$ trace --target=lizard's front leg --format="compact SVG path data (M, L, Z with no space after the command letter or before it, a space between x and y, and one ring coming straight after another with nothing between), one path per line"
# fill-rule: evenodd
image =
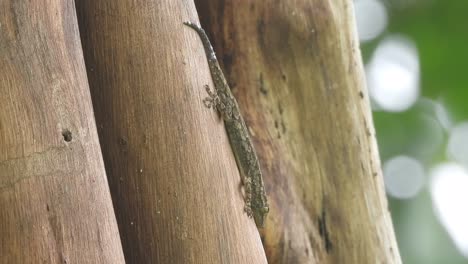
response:
M204 85L205 89L209 96L203 99L203 101L202 101L205 106L205 107L209 108L214 107L212 108L217 109L220 102L219 95L218 97L217 93L211 91L210 87L208 85Z
M205 89L208 94L208 97L204 98L203 101L204 105L208 108L213 108L218 111L222 118L227 121L232 119L232 109L231 104L227 99L227 97L223 94L219 94L217 90L213 92L208 85L204 85Z

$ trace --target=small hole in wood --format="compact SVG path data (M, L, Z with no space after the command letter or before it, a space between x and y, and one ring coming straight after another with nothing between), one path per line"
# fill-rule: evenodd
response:
M69 142L73 141L72 140L72 133L67 129L66 129L62 131L62 134L64 141Z

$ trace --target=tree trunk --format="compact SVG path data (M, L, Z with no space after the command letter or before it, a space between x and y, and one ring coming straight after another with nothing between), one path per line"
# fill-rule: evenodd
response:
M226 134L223 123L213 111L203 106L202 99L207 96L203 86L212 83L205 56L199 39L190 28L183 25L184 20L197 21L194 4L187 1L171 0L149 1L117 0L100 1L90 0L77 0L78 16L88 74L104 157L127 263L266 263L266 258L255 224L243 211L243 199L240 187L240 176Z
M262 232L264 245L269 263L401 263L387 204L371 113L357 37L351 0L241 1L196 0L202 24L215 44L215 49L249 127L259 154L271 207L265 230Z
M31 1L1 0L0 5L0 202L0 263L125 263L99 146L80 43L74 1Z

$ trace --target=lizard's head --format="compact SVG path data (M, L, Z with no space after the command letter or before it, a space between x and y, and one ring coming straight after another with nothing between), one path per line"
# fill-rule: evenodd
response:
M262 207L257 210L253 210L253 217L257 227L259 228L263 228L264 224L264 222L269 211L269 207L267 206L263 206L265 207Z

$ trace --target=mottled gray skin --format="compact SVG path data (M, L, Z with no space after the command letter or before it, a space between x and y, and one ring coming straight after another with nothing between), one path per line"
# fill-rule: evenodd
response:
M263 227L269 209L259 162L246 125L240 113L238 105L228 85L220 67L211 44L204 30L199 26L190 22L183 23L196 31L201 39L204 47L215 89L213 93L206 84L205 88L209 96L202 101L208 108L212 107L217 110L224 120L225 126L236 161L239 170L242 178L245 190L245 205L244 209L250 218L253 216L257 227Z

